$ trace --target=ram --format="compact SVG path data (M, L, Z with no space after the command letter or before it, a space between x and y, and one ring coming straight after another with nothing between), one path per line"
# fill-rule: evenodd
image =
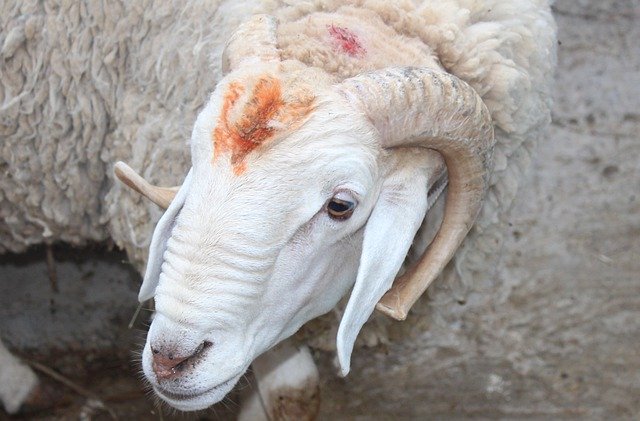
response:
M139 264L144 260L149 228L159 215L105 177L111 162L126 160L162 184L187 176L179 189L153 188L123 164L115 166L122 179L166 209L152 236L140 300L155 298L156 312L143 353L143 370L159 396L184 411L204 408L222 399L256 358L300 329L303 324L331 310L352 289L336 336L341 374L348 374L354 339L375 308L400 320L428 286L444 269L467 285L483 273L498 250L504 218L533 145L549 122L550 93L555 57L555 27L546 1L448 1L442 2L320 1L316 2L224 2L214 5L197 2L172 11L169 5L65 5L33 4L4 6L3 79L3 166L9 176L0 181L3 248L18 251L33 243L61 240L73 243L111 238ZM217 85L199 114L190 138L191 164L183 142L189 122L216 80ZM66 35L69 27L78 29L73 40Z

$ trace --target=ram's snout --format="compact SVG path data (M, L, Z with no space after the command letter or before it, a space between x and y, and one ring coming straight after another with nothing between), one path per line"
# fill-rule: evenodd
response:
M153 356L152 363L152 369L155 374L158 381L170 380L178 378L196 367L197 364L213 344L209 341L204 341L192 353L185 353L181 350L177 350L173 347L159 346L150 345Z
M186 386L190 379L197 376L203 365L214 356L216 348L213 344L220 341L213 339L214 334L207 334L175 322L161 314L157 314L150 328L146 346L143 352L143 366L148 378L158 386L163 388L170 383L176 385Z

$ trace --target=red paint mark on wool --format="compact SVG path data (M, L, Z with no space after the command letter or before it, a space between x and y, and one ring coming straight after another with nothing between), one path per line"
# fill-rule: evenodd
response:
M338 48L347 54L353 57L364 55L366 51L360 42L356 34L347 28L336 26L332 24L327 26L329 34L335 42Z

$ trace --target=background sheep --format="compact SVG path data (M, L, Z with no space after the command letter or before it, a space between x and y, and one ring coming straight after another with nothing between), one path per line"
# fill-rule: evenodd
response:
M512 108L506 112L499 106L492 107L497 124L499 147L497 153L498 171L505 169L500 165L516 146L533 132L546 123L548 116L544 109L544 102L549 93L543 91L549 82L542 79L550 77L549 67L552 63L548 57L549 47L533 50L525 43L515 47L508 45L507 35L520 30L511 24L507 19L514 11L508 7L496 5L490 11L480 8L461 13L454 7L428 7L416 15L408 5L405 9L374 4L366 5L383 19L396 23L396 30L410 37L420 38L429 45L434 55L455 74L469 81L477 90L483 94L487 103L491 104L494 97L500 98L499 104L504 105L509 102L500 97L507 93L515 98L524 96L528 100L520 104L509 104ZM32 19L25 19L23 27L13 27L5 43L7 56L14 57L13 48L21 42L34 36L34 29L38 23ZM309 11L304 8L288 7L275 7L267 6L265 11L272 12L283 17L288 22L295 21ZM42 237L55 237L56 226L40 217L32 215L28 210L23 209L12 214L26 215L25 219L36 221L43 226ZM299 58L300 52L299 40L290 34L280 34L283 52ZM105 125L106 118L98 117L96 127L86 132L90 142L107 136L108 129ZM108 105L101 104L110 92L104 92L89 98L87 103L96 102L89 109L101 114L100 109L105 108L104 117L111 115L107 111ZM499 20L504 23L482 28L476 27L468 33L464 32L463 28L470 23L492 19L494 24ZM62 171L44 164L41 168L32 168L38 177L37 170L42 169L44 174L54 173L56 181L63 178ZM521 7L531 7L527 10L520 10L527 19L535 19L541 9L522 3ZM528 86L523 80L541 87L541 91L535 91L540 97L526 91ZM526 135L519 138L514 134L513 139L506 138L502 132L513 132L516 128ZM56 125L60 121L65 121L64 116L56 115L55 100L50 100ZM37 202L37 197L30 200L17 200L13 198L12 203L31 205ZM93 172L89 163L87 174L88 181L100 182ZM62 202L64 211L53 212L55 216L73 214L73 205L70 212L66 212L66 202ZM25 173L16 173L11 181L25 182ZM321 49L308 56L313 59L320 58L327 53ZM321 4L323 10L331 10L339 8L339 4ZM528 25L543 34L552 32L549 27L536 28ZM119 123L116 115L116 132L126 126L126 122ZM486 39L499 43L497 47L483 45ZM528 73L526 66L532 64L538 73ZM72 103L65 108L73 115L76 109ZM81 148L98 152L90 143ZM45 151L37 151L35 157L47 157ZM88 209L94 208L96 201L89 198ZM521 66L520 70L514 72L509 70L512 65ZM61 189L67 194L74 194L64 185ZM64 91L67 86L63 83L63 93L65 100L70 94ZM543 110L541 113L530 113L530 108ZM298 34L294 25L289 25L287 29L294 30L293 34ZM81 103L85 92L82 91L77 93ZM95 191L96 185L88 185L88 191ZM51 192L48 188L44 194L45 201ZM117 229L113 229L113 236L118 241ZM83 212L83 206L74 208L79 212ZM348 68L343 66L342 69L347 69L343 77L348 76ZM543 36L533 36L542 42ZM112 83L104 83L104 87L115 85ZM550 45L551 34L545 42ZM508 191L504 200L510 201ZM69 14L73 17L75 11L70 9ZM521 121L517 122L519 108ZM102 146L108 152L112 147ZM126 139L126 133L115 133L121 135ZM71 169L72 173L83 165ZM99 79L92 72L92 79ZM288 40L294 38L294 42L288 44ZM81 193L72 198L81 198ZM92 80L93 83L100 84L100 81ZM24 133L18 133L22 140ZM530 38L523 37L526 43ZM501 49L505 49L500 53L494 54ZM62 234L63 239L71 241ZM41 90L43 85L36 84ZM128 235L132 231L127 227ZM58 52L54 46L53 53ZM73 58L73 47L70 56ZM105 55L110 58L111 52ZM25 90L18 89L22 94ZM15 106L20 101L14 101ZM79 144L74 144L77 150ZM485 228L480 224L479 229ZM129 116L128 111L124 118Z
M530 335L519 336L522 340L519 341L517 336L501 335L502 330L505 322L501 317L496 317L492 316L487 318L474 321L468 317L462 319L455 309L456 308L448 307L441 312L429 312L431 320L428 320L429 323L438 322L438 319L447 319L449 323L445 323L441 326L437 323L431 329L437 329L436 333L431 333L426 336L422 335L421 340L424 342L416 342L412 339L405 340L396 350L404 349L408 352L415 347L425 349L427 353L431 356L430 360L433 364L434 358L444 364L448 361L452 368L448 371L444 368L438 369L443 365L438 365L430 368L431 372L436 374L433 379L443 380L443 375L455 377L455 370L459 369L463 370L465 366L458 351L453 351L457 346L461 349L473 349L472 353L478 356L478 360L473 361L471 366L478 370L478 388L482 389L485 385L490 398L495 399L498 405L506 405L506 407L517 408L518 405L522 406L525 401L519 400L519 395L514 395L512 391L517 390L519 384L523 387L535 387L535 383L522 383L530 377L522 377L522 375L527 373L527 361L532 362L533 357L530 350L528 352L525 348L536 350L542 350L547 348L540 348L544 345L530 342L536 340L541 337L537 335L532 335L528 340L524 340ZM633 106L634 100L639 95L633 95L633 88L625 92L622 87L619 92L621 101L616 101L613 107L613 111L608 111L602 110L596 108L595 117L596 121L604 120L605 124L610 124L618 126L618 123L622 123L619 127L618 144L611 143L606 146L595 148L588 146L578 148L580 158L575 159L575 151L571 146L577 142L569 141L562 149L561 153L565 160L571 163L569 169L576 168L582 169L584 165L589 165L589 168L602 170L603 177L606 173L606 178L601 180L598 171L591 174L587 180L588 185L587 188L599 191L600 183L617 183L617 180L623 180L622 174L633 175L638 175L629 166L632 161L628 154L620 155L621 162L615 164L621 177L616 178L616 170L612 168L612 162L601 156L610 157L616 156L614 151L623 151L621 150L633 151L632 145L628 142L632 139L631 133L635 133L634 128L633 111L636 107ZM593 6L585 12L571 9L569 6L561 10L565 13L560 17L564 22L577 27L581 24L583 17L579 16L578 12L583 13L587 13L587 16L593 16L594 21L590 21L589 25L582 29L583 33L589 34L586 39L593 33L605 32L603 25L606 20L613 19L624 27L625 22L629 22L623 13L633 13L633 9L626 8L625 3L621 2L613 6L609 6L611 11L597 9L604 6ZM498 276L499 283L494 286L485 284L478 287L481 291L479 295L475 293L470 296L469 304L474 308L483 308L484 303L475 301L481 297L484 302L488 301L482 298L485 294L495 301L496 294L491 294L491 292L498 292L499 302L505 301L508 305L502 314L506 316L511 311L516 311L510 307L514 305L514 302L507 299L515 297L514 288L520 285L527 285L522 283L524 279L522 273L526 273L526 269L518 269L518 271L508 273L509 276ZM558 320L556 317L563 314L569 318L570 322L575 324L566 325L570 332L574 332L579 335L579 332L587 332L589 326L593 327L597 329L597 325L592 325L590 317L596 314L594 306L587 305L595 300L594 295L585 290L585 295L572 297L579 303L582 303L579 308L582 315L580 316L573 313L567 315L562 306L556 307L549 313L548 317L543 318L540 322L543 326L554 326ZM588 116L588 111L584 114L580 114L582 109L576 111L574 108L575 103L581 99L583 94L576 94L576 91L566 90L569 95L561 97L561 105L558 107L562 121L569 128L560 128L556 127L555 134L559 134L566 137L571 130L583 130L590 133L595 138L599 137L599 132L597 128L591 127L589 121L593 121L594 117L585 120L571 121L572 115L577 115ZM560 209L555 205L540 199L545 199L538 193L532 193L528 196L536 199L519 208L524 213L520 216L516 216L515 222L521 222L520 226L526 226L528 229L536 223L532 222L540 215L553 215L553 209ZM603 336L594 337L591 343L586 335L583 339L578 339L577 343L568 342L564 351L557 351L549 350L540 352L544 361L554 361L554 355L568 355L573 350L582 348L582 345L596 344L596 349L606 350L604 343L609 341L601 341ZM533 295L529 309L532 317L542 312L547 313L545 305L548 305L548 295L554 295L555 288L550 284L557 284L557 282L549 282L540 287ZM481 365L483 360L479 356L486 355L488 351L492 355L498 355L497 352L501 349L513 349L513 354L509 355L509 364L515 364L514 367L518 370L515 374L506 367L501 368L501 365L490 365L491 368ZM621 50L626 52L624 44L617 44L616 39L633 39L633 26L627 26L627 33L622 32L614 34L610 37L604 37L612 44L607 44L607 51L596 50L596 57L608 57L609 51L615 52ZM625 215L637 215L637 202L620 200L613 204L613 209L617 209L617 212L611 211L606 211L606 215ZM527 404L531 411L547 411L546 414L557 413L552 411L562 410L562 399L568 397L564 395L557 400L545 403L546 406L540 406L535 403L531 403L530 399L526 399ZM634 308L633 299L634 294L628 294L629 288L637 288L637 284L625 280L627 287L625 295L616 295L620 308ZM601 274L603 273L599 265L606 265L606 262L596 261L584 267L576 266L572 266L572 272L581 274L586 279L594 279L589 277L588 272L594 270ZM497 339L494 343L494 348L488 348L478 347L476 341L481 341L480 337L466 335L472 331L477 331L486 334L492 332L490 337ZM384 363L380 363L380 367L376 367L386 374L402 373L402 370L398 371L399 365L395 364L394 360L384 359ZM581 215L577 215L576 220L588 222L597 230L605 230L601 232L608 232L600 217L581 219ZM541 174L553 173L553 169L557 168L556 164L553 159L547 159L537 166ZM544 382L551 381L555 382L556 373L551 368L551 372L543 370L536 373L536 381ZM582 242L579 235L573 235L573 244L579 244L581 247L581 253L590 255L596 244L589 244ZM572 67L578 74L585 75L584 67L578 63L573 63L569 57L575 57L581 53L571 53L563 64L568 68ZM563 83L559 86L562 90L567 86L574 87L584 78L575 78L573 73L568 73L566 77L562 79ZM541 258L539 253L533 263L530 259L525 260L521 257L514 260L519 268L530 267L537 265ZM631 401L625 400L625 396L628 396L624 389L617 387L618 397L617 402L624 408L631 408ZM616 254L617 262L624 262L626 258L632 254L633 248L632 244L627 243L629 245L622 249L622 254ZM602 408L611 407L609 402L596 399L595 403L584 410L589 411L598 411ZM592 387L597 387L606 383L606 379L597 377L595 372L589 378ZM638 223L630 216L619 229L621 233L628 231L628 227L633 227ZM610 193L611 188L603 189L600 190L608 192L600 195L595 195L590 198L601 204L600 200L608 202L607 198ZM550 183L543 175L540 179L536 178L540 191L544 191ZM519 250L529 253L536 250L533 246L529 247L521 243L515 245ZM563 40L567 38L574 40L581 40L583 35L578 35L572 32L566 32ZM579 388L574 391L578 400L575 405L579 405L580 400L587 391ZM402 397L406 398L411 391L402 388L392 388ZM631 334L634 328L632 323L622 330L618 330L622 336L625 332L629 333L628 338L632 338ZM551 266L555 268L564 266L566 261L561 257L557 257L551 261L559 266ZM370 357L365 354L361 354L359 358L367 358L366 362L371 363L379 360L375 355ZM599 68L603 68L605 60L600 61L590 62L593 66L595 72ZM621 73L616 78L631 82L632 75ZM575 41L569 45L576 48L576 51L583 51L581 41ZM431 353L437 351L437 349L449 349L453 354L440 352L436 359ZM573 377L574 372L569 372L567 383L578 382L577 377ZM567 183L560 186L560 188L564 188L566 192L573 192L572 188L572 184ZM598 215L598 210L604 213L604 208L597 205L593 211L586 211L595 213L588 215ZM583 357L588 361L592 358L597 358L595 353L589 352ZM620 372L616 365L607 365L611 373ZM571 282L576 276L572 276L566 280L565 285L580 285ZM597 103L602 100L599 94L594 93L592 99ZM570 292L561 292L561 296L567 300L571 300L569 293ZM582 369L578 366L571 365L572 369L577 371L576 375L579 376ZM633 65L634 55L625 55L629 61L628 65ZM446 343L442 343L442 338L448 338L451 346L447 348ZM543 157L547 158L551 158L551 152L543 151ZM630 278L630 272L626 274L622 273L622 281ZM548 272L552 280L557 271L553 269ZM366 376L374 375L374 371L366 371L361 375ZM349 382L352 387L357 387L357 378ZM499 399L508 395L511 400L507 403ZM584 232L580 226L570 226L578 232ZM617 355L624 360L630 361L623 353ZM607 59L606 62L616 63L616 58L612 56L611 60ZM562 250L558 250L560 256L566 256L566 251ZM450 336L441 335L445 329L445 325ZM454 390L465 390L454 386L450 389L452 394ZM477 312L472 310L466 310L472 317ZM405 353L406 358L415 358L417 356ZM496 370L497 373L487 374L488 369ZM612 314L624 315L622 313L618 313L611 307ZM562 237L557 237L559 243L564 245ZM476 338L469 342L463 338L467 337ZM594 41L597 37L598 42L603 42L601 37L594 36ZM568 291L575 288L565 286L564 291ZM612 326L619 326L612 318L611 320ZM438 387L448 387L446 383L441 383ZM561 385L554 383L554 390ZM531 231L531 235L535 238L535 231ZM471 396L467 395L469 400L476 399ZM616 116L620 116L620 121L615 120ZM603 251L609 247L605 243ZM539 303L541 307L536 307L534 303ZM622 291L614 288L609 291ZM397 399L396 402L403 402L403 399ZM335 394L336 401L338 401L339 396ZM511 239L510 246L514 246L514 244ZM639 86L630 83L628 86ZM477 390L474 386L470 391ZM593 56L583 53L587 57ZM549 261L545 256L544 261ZM600 349L597 344L602 344ZM585 164L586 161L594 161ZM562 215L558 216L562 221ZM461 324L455 321L465 322ZM621 340L623 337L615 337ZM422 376L421 377L427 378L430 376ZM554 354L554 352L561 352L558 354ZM628 115L623 119L624 114ZM607 257L605 253L603 259ZM436 375L440 371L441 375ZM624 384L624 379L620 381ZM450 331L453 327L454 332ZM573 138L569 136L570 141ZM172 182L169 179L167 183ZM571 210L571 206L570 208L564 210ZM560 232L566 232L561 229ZM602 275L597 277L601 279ZM361 363L362 366L367 363ZM587 49L592 50L588 46ZM621 348L620 352L624 352ZM390 381L388 377L386 381ZM486 380L487 383L482 383ZM540 392L544 395L545 392ZM625 267L632 267L628 265ZM588 342L581 342L585 340Z

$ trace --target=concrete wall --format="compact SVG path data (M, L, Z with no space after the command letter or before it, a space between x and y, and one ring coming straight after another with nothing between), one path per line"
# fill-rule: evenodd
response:
M461 303L433 301L432 312L410 316L424 329L407 337L393 336L390 344L357 350L348 379L335 378L331 354L318 352L324 384L322 414L324 419L402 419L494 417L519 418L632 418L640 413L640 192L640 6L636 0L560 0L555 7L560 39L558 80L554 122L547 140L541 143L529 178L511 215L511 232L493 280L479 283ZM8 286L0 297L0 334L16 349L131 346L123 332L135 308L136 278L118 256L96 259L96 252L86 253L87 260L71 258L75 251L63 251L58 266L60 295L49 290L43 249L28 258L3 257L0 263L0 285Z

